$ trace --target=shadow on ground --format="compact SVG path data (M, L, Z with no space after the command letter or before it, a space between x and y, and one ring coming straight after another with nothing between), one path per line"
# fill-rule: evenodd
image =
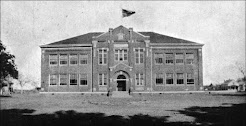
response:
M244 114L245 116L245 110L246 104L234 104L229 107L193 107L187 108L183 110L172 110L178 112L187 116L191 116L195 118L195 122L167 122L168 116L158 117L154 117L152 116L139 114L139 115L130 116L127 118L117 115L107 116L103 113L79 113L75 111L71 110L67 111L58 111L54 113L50 114L44 114L34 115L35 110L27 109L8 109L0 110L0 120L1 118L0 126L12 126L16 125L21 126L45 126L45 125L49 126L60 125L58 126L67 125L76 125L85 126L83 125L96 126L104 125L111 126L137 126L135 125L149 126L156 125L154 126L163 125L199 125L197 124L206 125L228 125L241 126L245 125Z

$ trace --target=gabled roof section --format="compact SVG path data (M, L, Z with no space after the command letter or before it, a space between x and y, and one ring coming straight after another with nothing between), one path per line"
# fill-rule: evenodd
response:
M56 42L45 45L42 46L50 46L61 45L65 45L72 44L70 45L83 44L92 44L92 37L95 36L99 35L103 32L93 32L89 33L78 36L70 38Z
M195 44L200 44L198 43L186 40L181 39L168 36L153 32L139 32L139 33L144 35L146 36L150 36L150 43L178 43L182 44L180 43Z

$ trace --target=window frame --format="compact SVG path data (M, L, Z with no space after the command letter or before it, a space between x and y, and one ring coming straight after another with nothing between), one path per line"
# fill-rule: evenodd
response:
M68 84L68 75L66 74L59 74L59 86L67 86ZM61 81L62 83L61 79L61 75L65 75L66 79L66 85L61 85Z
M185 78L184 77L184 73L176 73L176 84L179 85L184 85L185 84L184 80ZM182 80L184 82L181 84L177 83L180 81L178 80ZM181 77L180 79L178 74L182 74L182 79Z
M72 73L73 74L69 74L69 86L77 86L78 84L78 74ZM75 83L71 84L71 75L75 75L76 77L76 85Z
M155 84L158 86L164 85L164 78L163 73L156 73L155 76ZM157 83L157 79L162 79L162 83Z
M69 54L69 64L70 66L74 66L78 65L78 54ZM76 55L76 59L77 59L76 62L76 64L71 64L71 61L74 61L72 60L70 60L74 58L75 60L75 58L70 55Z
M161 65L164 64L163 58L164 59L164 54L163 53L154 53L154 60L155 60L155 65ZM161 62L159 62L161 58ZM160 55L162 55L161 57ZM157 59L159 59L157 60ZM157 61L158 61L158 62Z
M86 73L80 73L79 76L79 86L83 86L88 86L88 74ZM84 85L85 84L82 85L81 82L82 78L83 79L85 79L84 81L87 83ZM82 75L85 75L85 77L83 78L82 77Z
M183 65L184 63L184 53L179 53L175 53L175 64L179 65ZM182 63L178 63L177 60L182 60ZM181 56L180 55L182 54L182 58L180 58Z
M49 74L49 86L57 86L58 84L58 78L57 74ZM55 84L51 84L52 75L53 76L55 76Z
M88 65L89 57L90 56L86 53L80 53L79 56L79 65ZM86 63L84 64L81 63L82 59L84 61L86 61Z
M107 73L99 73L98 76L98 84L100 87L103 86L107 86L108 84L108 80ZM102 81L102 84L100 84L100 81ZM100 76L101 74L101 78Z
M175 60L174 53L165 53L165 65L174 65ZM168 58L168 54L169 55L173 56L170 58ZM167 63L168 61L172 61L172 63Z
M174 85L174 74L172 73L166 73L166 78L165 82L166 80L166 85L170 85L170 86ZM167 83L168 81L168 79L170 79L167 75L167 74L171 74L172 76L172 84Z
M128 61L128 49L126 48L115 48L114 51L114 60L118 62ZM122 58L122 60L119 59Z
M186 53L185 54L185 61L186 65L191 65L195 64L195 57L194 53L188 52ZM191 62L190 64L188 60L191 60ZM189 56L187 55L191 55L192 53L192 56ZM193 58L190 58L191 57Z
M62 66L67 66L68 64L68 58L68 54L61 54L60 53L59 58L59 65ZM66 64L61 64L61 61L65 61L67 62ZM66 58L62 58L62 56L61 55L66 55ZM66 60L64 60L64 59L65 59Z
M58 66L59 62L58 64L59 60L58 54L49 54L49 66ZM51 64L51 60L56 60L56 64ZM51 58L52 56L50 55L56 55L56 58Z
M136 73L135 76L135 86L144 86L144 74L142 73Z
M135 64L140 65L140 64L144 64L145 57L144 59L145 52L145 48L134 48L134 54Z
M98 48L98 65L107 65L108 61L108 48ZM100 54L102 56L101 59L102 59L102 63L100 63ZM100 52L101 50L101 54Z
M186 76L186 84L189 85L194 85L195 84L195 80L194 73L190 73L187 73ZM188 82L188 79L193 80L193 83ZM188 75L190 74L191 76L191 78L188 78Z

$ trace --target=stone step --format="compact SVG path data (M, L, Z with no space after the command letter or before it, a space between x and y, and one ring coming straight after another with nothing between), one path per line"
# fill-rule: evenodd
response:
M129 95L130 94L126 91L114 91L113 90L112 95L111 97L116 98L130 98L133 96Z

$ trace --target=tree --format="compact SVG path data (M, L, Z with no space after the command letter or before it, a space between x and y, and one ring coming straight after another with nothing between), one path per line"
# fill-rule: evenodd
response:
M243 76L243 79L242 77L243 81L246 81L246 72L245 65L241 64L243 63L236 62L235 65L236 63L236 68L240 71Z
M14 59L15 61L15 56L6 51L6 49L4 45L3 46L1 39L0 42L0 88L4 87L3 86L3 82L6 78L6 77L10 76L16 79L18 79L18 72Z

